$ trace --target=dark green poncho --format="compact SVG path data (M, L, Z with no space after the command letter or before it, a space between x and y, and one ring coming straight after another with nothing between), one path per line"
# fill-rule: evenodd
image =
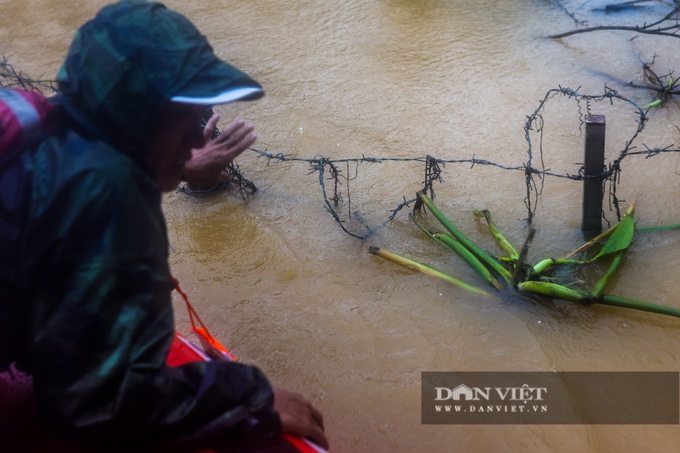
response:
M157 3L125 1L108 7L79 30L58 77L61 94L62 124L51 136L0 166L0 371L13 362L33 376L39 419L57 434L86 445L141 447L169 442L202 445L254 445L276 443L280 438L280 421L273 409L273 390L259 369L236 363L196 363L173 369L164 364L174 333L167 235L161 207L161 194L145 163L153 120L164 105L175 96L209 97L236 84L260 88L249 76L216 59L206 40L187 19Z

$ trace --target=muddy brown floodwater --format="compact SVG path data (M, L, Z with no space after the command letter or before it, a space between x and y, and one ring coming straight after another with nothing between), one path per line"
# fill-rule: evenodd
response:
M582 307L555 300L548 307L514 297L477 297L442 282L397 267L368 253L369 245L377 245L441 268L464 280L481 285L474 273L428 240L409 221L406 209L365 242L345 234L324 207L319 179L307 162L268 160L249 150L236 163L261 190L246 201L231 191L200 197L171 192L164 201L172 245L171 267L213 333L245 361L259 365L275 384L306 393L323 412L333 452L602 452L675 451L680 444L679 425L422 425L420 383L422 371L676 371L680 369L680 320L608 307ZM640 62L657 55L654 67L662 74L680 70L677 39L616 32L587 33L555 41L543 38L548 34L573 29L576 23L550 0L344 0L169 2L165 3L190 17L209 38L217 53L262 81L268 95L261 101L217 108L226 121L239 116L257 124L258 149L298 158L397 158L484 159L510 167L521 166L528 158L523 126L550 88L569 87L585 94L603 94L605 84L642 106L652 101L650 93L625 86L626 82L643 80ZM76 27L108 2L97 1L0 0L0 53L30 77L53 79ZM471 209L488 208L509 239L519 246L527 235L524 173L491 166L449 163L442 169L443 183L436 186L437 202L465 233L488 249L495 249L486 229L471 215ZM639 235L608 292L679 307L680 231ZM349 207L373 225L383 222L404 198L412 198L425 177L423 163L410 161L339 165L351 192L338 209L346 218ZM677 153L651 157L626 157L617 194L625 206L635 199L640 226L680 223L680 165ZM530 260L561 255L581 245L581 182L547 176L536 210ZM558 96L547 104L542 116L545 166L558 174L576 174L583 159L583 131L579 126L579 107L573 100ZM630 104L591 103L590 112L607 116L607 163L616 158L638 125ZM590 25L615 23L639 24L664 15L670 6L655 1L633 12L606 15L597 10L607 2L564 1L565 5ZM680 142L678 99L650 112L648 124L635 144L662 147ZM187 330L187 318L178 300L178 327ZM593 284L603 268L594 267L594 274L577 276ZM357 231L361 225L347 218L346 227ZM616 219L605 202L606 217Z

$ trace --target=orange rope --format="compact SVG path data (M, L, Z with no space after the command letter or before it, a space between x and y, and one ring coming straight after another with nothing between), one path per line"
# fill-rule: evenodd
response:
M180 287L178 279L171 277L175 288L184 300L186 305L193 331L199 338L206 353L214 359L221 360L219 359L238 360L227 349L212 336L207 327L203 322L191 303L186 293ZM200 327L197 327L196 322L200 323Z
M178 279L172 277L173 282L175 288L182 297L184 299L192 326L192 330L196 330L196 325L195 321L197 320L200 324L203 329L211 339L215 340L214 339L203 322L198 314L190 302L186 293L180 287Z

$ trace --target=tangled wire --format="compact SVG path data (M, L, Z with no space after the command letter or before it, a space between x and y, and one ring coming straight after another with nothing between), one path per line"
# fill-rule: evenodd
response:
M410 158L380 158L368 157L341 159L318 156L308 159L295 157L282 153L273 154L266 151L250 148L258 157L273 161L307 163L310 174L317 173L326 210L330 213L343 231L353 237L365 239L382 226L392 221L401 210L415 202L418 198L404 199L390 213L386 220L376 227L370 227L363 222L366 231L351 231L346 225L348 219L360 219L358 213L352 213L350 182L358 178L359 164L380 164L388 162L412 162L424 165L423 192L429 193L431 198L435 197L434 183L443 183L442 169L447 164L465 164L473 168L477 165L494 167L511 171L521 171L525 174L526 194L524 201L527 210L527 221L531 223L536 213L536 207L543 190L546 177L565 178L581 182L588 178L597 178L608 186L609 200L619 221L622 215L615 189L621 181L622 164L628 157L641 156L647 158L670 153L679 153L680 149L672 145L657 147L643 146L645 150L638 150L634 143L643 130L648 119L647 113L650 107L642 108L633 101L605 86L604 93L599 95L580 94L577 89L560 87L548 91L534 112L527 116L524 128L527 145L527 160L521 165L506 165L473 156L469 159L445 160L429 155ZM543 116L546 105L555 97L565 97L576 102L581 126L586 115L590 115L592 104L603 102L622 102L633 106L637 128L618 153L618 157L606 165L600 175L585 175L582 165L574 174L561 174L549 171L545 168L543 143L544 125ZM255 194L257 189L254 183L243 176L238 166L233 163L227 169L231 177L230 182L207 188L184 185L177 189L189 194L205 194L235 186L242 198ZM0 87L18 87L26 89L45 89L56 93L55 84L50 81L38 81L25 78L3 59L0 63ZM647 68L648 80L667 86L675 86L671 83L665 82ZM342 214L341 209L346 199L347 214ZM532 134L538 134L537 146L532 139ZM327 181L332 181L332 190L327 188Z
M0 61L0 87L9 88L15 88L33 91L40 91L46 94L53 94L57 93L56 83L52 80L38 80L25 77L21 72L16 70L7 60L3 55Z
M326 209L346 233L363 240L372 234L375 228L362 232L350 231L345 225L345 221L339 210L340 201L346 198L350 200L349 182L357 177L358 170L350 177L343 174L340 166L353 164L357 167L360 163L375 164L390 162L418 162L424 164L424 178L422 191L429 193L431 198L435 196L434 183L442 183L442 168L447 164L458 164L489 166L512 171L520 171L525 174L526 194L524 201L527 211L527 220L530 224L535 216L537 202L543 190L546 177L564 178L576 181L597 178L608 185L610 202L616 212L617 218L621 219L620 203L616 195L616 187L621 182L622 162L632 156L644 156L648 158L662 154L680 152L674 145L663 147L650 147L644 144L644 150L638 150L634 143L643 130L648 119L646 111L641 108L633 101L605 86L604 94L598 95L581 94L577 90L561 87L549 90L539 104L536 110L527 117L524 128L527 145L527 161L522 165L506 165L475 157L469 159L447 160L428 155L423 157L405 158L377 158L367 157L348 159L334 159L327 157L315 157L311 159L291 157L281 153L275 154L250 148L261 157L271 160L294 162L307 162L313 173L317 172ZM543 112L549 101L558 96L566 97L576 102L581 126L585 123L584 118L591 113L592 104L602 102L624 102L634 107L637 127L632 137L627 140L615 159L606 166L599 175L585 175L583 165L573 174L560 174L547 170L544 163L543 134ZM409 206L418 199L404 200L392 210L389 216L380 226L387 224L405 207ZM326 181L333 181L333 187L331 196L326 186ZM344 219L352 218L351 203L348 203L348 212ZM532 133L538 134L537 145L532 141ZM344 195L340 192L345 182Z

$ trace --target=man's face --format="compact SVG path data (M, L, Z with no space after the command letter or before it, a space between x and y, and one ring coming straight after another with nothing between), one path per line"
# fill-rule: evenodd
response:
M205 141L201 119L206 107L201 105L186 104L169 102L161 112L155 124L150 145L150 153L147 161L156 178L160 190L165 192L175 189L181 180L186 162L191 159L192 149L205 147Z

